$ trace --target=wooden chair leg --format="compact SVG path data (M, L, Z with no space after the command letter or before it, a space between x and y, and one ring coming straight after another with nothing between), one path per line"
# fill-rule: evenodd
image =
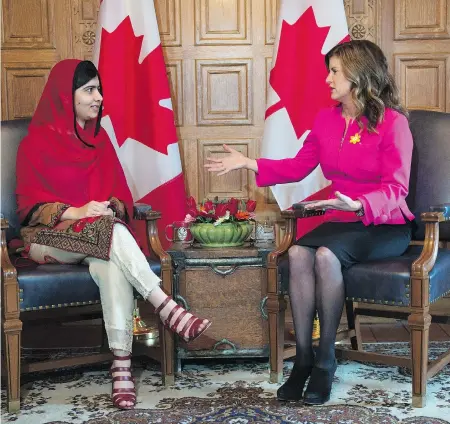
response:
M426 407L426 391L428 364L428 353L429 329L431 322L431 316L426 309L413 311L408 318L408 324L411 331L410 339L411 343L412 382L412 407Z
M167 387L171 386L175 384L175 361L176 357L175 348L175 336L172 331L163 326L162 322L158 318L159 322L160 345L161 353L161 361L162 381L164 386ZM173 276L171 261L169 262L170 266L164 264L161 271L162 288L168 296L173 296L174 274Z
M270 382L275 383L281 383L283 378L284 341L286 300L283 295L279 295L275 293L268 293L267 308L268 313L269 337L270 367Z
M360 317L355 314L355 306L353 301L346 301L346 311L348 326L351 345L353 350L357 350L361 351L363 350L360 324Z
M13 319L3 321L3 327L5 342L5 352L7 381L7 404L8 412L12 413L20 411L20 362L21 342L22 322L18 319Z
M102 324L102 340L100 348L101 353L102 352L110 352L108 339L106 331L105 322L103 316L101 320Z
M174 385L174 363L175 359L174 354L175 350L174 341L174 334L168 329L164 327L161 322L159 326L160 339L161 359L161 363L162 381L164 386L167 387Z

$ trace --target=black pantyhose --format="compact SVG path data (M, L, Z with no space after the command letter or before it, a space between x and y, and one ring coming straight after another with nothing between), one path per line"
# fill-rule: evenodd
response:
M289 249L290 277L289 292L296 338L296 364L303 367L315 365L320 368L329 369L333 367L335 360L334 345L343 307L345 293L340 261L329 249L322 247L315 249L302 246L293 246ZM321 334L319 346L315 360L312 345L312 331L313 321L316 310L318 310Z

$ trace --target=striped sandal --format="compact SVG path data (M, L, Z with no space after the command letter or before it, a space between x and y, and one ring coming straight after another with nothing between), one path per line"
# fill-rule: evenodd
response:
M182 337L185 342L190 342L194 340L204 333L210 326L211 322L206 319L199 319L179 305L169 296L168 296L154 312L159 315L165 327ZM161 313L166 306L171 309L169 313L162 315ZM185 317L189 317L181 329L179 326ZM176 320L171 324L172 319L176 316ZM172 305L168 304L172 301Z
M115 407L119 408L124 410L133 409L136 404L136 391L135 387L123 388L114 388L114 383L120 381L130 381L134 383L134 379L131 375L131 371L131 367L113 367L114 362L110 369L110 373L112 377L112 401ZM131 360L131 355L126 356L114 356L114 361L120 361ZM113 375L118 372L128 372L130 375L125 375L115 376ZM122 402L129 402L133 404L129 406L120 405Z

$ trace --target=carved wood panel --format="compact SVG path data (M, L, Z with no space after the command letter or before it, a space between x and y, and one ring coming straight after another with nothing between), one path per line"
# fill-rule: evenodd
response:
M380 29L381 36L381 46L385 51L390 61L395 78L400 90L402 101L408 109L426 109L450 113L450 0L436 0L424 2L417 0L394 0L383 5Z
M99 0L72 0L72 19L73 45L74 57L85 60L91 60L95 41L97 24L97 19L99 8Z
M344 4L348 23L349 33L352 39L367 39L374 42L378 42L379 11L379 1L373 0L344 0Z
M2 5L3 16L7 19L3 19L3 48L36 48L37 46L41 48L55 48L54 17L54 6L52 0L3 0Z
M195 17L196 39L196 45L223 45L227 44L232 45L247 44L251 44L251 0L227 0L227 3L222 0L195 0Z
M269 45L274 44L276 35L278 14L280 0L265 0L265 42Z
M201 59L196 61L197 75L197 121L198 125L247 125L252 123L253 110L252 105L252 60L242 59L218 60L205 60Z
M396 55L395 59L396 77L401 93L402 103L409 109L425 109L445 112L446 108L446 81L450 80L448 74L449 69L446 65L448 57L444 56L422 55L421 59L415 55Z
M177 60L173 59L171 60L167 60L166 63L167 73L170 85L171 95L176 125L181 127L183 124L183 81L182 60Z
M2 29L1 61L2 119L17 119L31 116L39 99L49 72L54 63L64 58L72 57L72 42L70 2L51 0L4 0L2 4Z
M243 198L248 198L250 194L249 191L249 173L246 169L223 176L219 176L206 172L200 173L199 190L198 197L202 200L207 198L211 199L215 197L224 198L228 197ZM205 163L207 157L214 157L219 158L225 154L221 144L225 143L229 145L246 156L252 156L254 148L254 140L247 139L232 140L228 138L223 140L212 139L210 140L197 140L198 146L198 166L202 168Z
M5 83L7 90L7 113L10 119L19 119L31 117L45 85L47 76L53 64L39 64L36 68L31 68L26 64L11 66L5 66Z
M424 39L428 38L439 39L446 39L450 38L450 12L447 0L432 0L427 1L417 0L403 0L395 2L395 40L406 39Z
M181 37L181 15L180 11L181 5L181 0L156 0L154 1L161 42L163 46L181 46L182 42Z

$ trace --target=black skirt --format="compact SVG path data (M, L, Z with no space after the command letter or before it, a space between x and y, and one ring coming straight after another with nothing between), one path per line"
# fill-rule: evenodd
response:
M402 255L406 251L412 236L413 222L399 225L372 225L366 226L361 222L352 222L348 223L340 222L327 222L319 226L296 241L294 244L311 248L326 247L334 253L341 263L343 268L346 269L357 263L393 257Z

